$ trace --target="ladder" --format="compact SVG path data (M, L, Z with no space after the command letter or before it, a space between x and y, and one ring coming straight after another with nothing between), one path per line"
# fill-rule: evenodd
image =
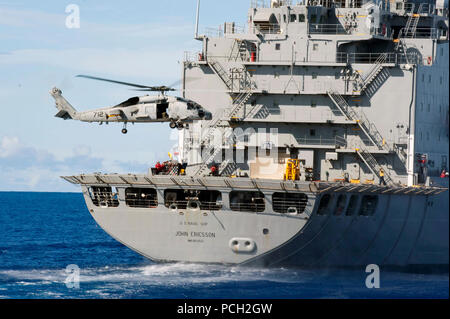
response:
M375 175L379 178L380 178L380 171L382 168L371 153L365 149L356 149L356 151L359 156L362 160L372 172ZM384 171L384 175L385 181L387 185L393 185L394 183L392 179L385 169Z
M235 162L229 159L227 159L221 163L219 167L219 175L230 175L235 172L235 171L237 168L237 166Z
M250 98L253 94L253 92L251 89L247 89L245 92L241 93L233 100L233 104L229 114L227 117L230 118L235 118L242 109L245 104Z
M257 88L255 82L251 80L247 70L244 69L242 72L247 72L244 77L240 77L238 80L239 90L241 87L245 88L245 92L233 93L229 93L234 95L233 102L230 108L224 110L216 118L216 116L210 121L205 129L206 133L200 136L200 147L206 144L206 148L203 151L202 163L194 174L194 176L199 175L204 175L208 170L208 166L222 150L222 145L227 145L233 142L233 133L229 134L222 128L229 126L228 121L236 118L246 103L253 94L253 88ZM234 91L234 84L233 80L223 68L218 61L209 59L209 63L214 72L221 78L230 91ZM219 129L220 135L225 137L220 145L215 145L210 141L217 129ZM232 161L225 160L219 168L219 173L230 167ZM243 117L237 120L242 120L248 117L244 113ZM249 114L252 113L257 106L255 105Z
M396 43L394 50L396 52L402 51L405 57L406 63L409 64L407 52L407 47L405 42L403 39L403 34L404 29L401 29L399 33L398 38L395 40L393 40L397 42Z
M405 37L410 38L414 38L417 28L420 18L421 14L423 10L423 5L428 3L421 3L417 11L417 13L414 13L414 5L405 27Z
M377 77L383 70L384 68L383 64L386 63L387 57L387 53L383 53L379 55L379 56L376 60L373 67L372 68L368 73L367 75L363 77L364 78L359 77L360 92L363 92Z
M249 57L248 50L248 45L246 40L236 39L233 43L233 46L228 60L230 61L232 60L236 61L240 58L240 61L247 61Z
M194 176L198 176L198 175L202 176L209 171L208 170L208 165L213 162L214 158L222 151L222 145L230 145L228 144L233 143L233 133L231 133L227 135L225 131L225 134L223 142L224 143L220 143L221 145L214 145L214 143L209 143L207 148L203 151L203 154L202 163L198 169L194 174ZM229 162L231 160L227 160L221 164L222 165L220 166L225 165L222 169L223 170ZM219 172L221 171L221 167L219 167Z
M212 69L219 77L224 83L229 90L233 90L233 84L232 80L228 74L224 69L220 63L219 61L209 59L209 64Z
M389 151L389 148L386 143L384 139L379 132L375 126L367 117L363 112L357 112L351 107L350 107L346 101L339 93L335 92L328 91L327 93L330 98L333 102L346 117L350 120L356 121L359 126L369 138L373 144L377 146L381 150Z

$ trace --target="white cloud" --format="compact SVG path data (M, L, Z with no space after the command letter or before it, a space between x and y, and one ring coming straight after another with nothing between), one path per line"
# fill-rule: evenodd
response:
M1 138L0 147L0 158L5 158L9 156L11 156L18 152L20 150L20 146L19 139L16 137L11 137L5 136Z
M116 172L120 173L131 172L142 173L147 170L148 164L135 161L130 162L118 161L109 161L99 157L92 156L90 146L78 145L73 149L73 154L62 159L58 159L48 151L24 145L18 137L2 136L0 146L0 190L47 191L75 191L77 190L59 177L81 173L104 172Z

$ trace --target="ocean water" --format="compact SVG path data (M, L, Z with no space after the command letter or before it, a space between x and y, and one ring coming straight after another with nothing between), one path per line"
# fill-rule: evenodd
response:
M440 272L431 274L381 270L380 289L368 289L365 285L366 276L365 269L342 270L313 270L276 268L272 269L177 263L156 264L137 254L111 238L96 224L89 214L81 194L59 193L16 193L0 192L0 298L159 298L257 298L285 299L308 298L449 298L449 274ZM68 288L65 282L68 275L65 268L69 265L78 265L80 272L79 288Z

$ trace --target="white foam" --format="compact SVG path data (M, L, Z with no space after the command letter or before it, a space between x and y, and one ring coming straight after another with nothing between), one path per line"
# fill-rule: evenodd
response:
M110 283L114 284L119 283L123 283L130 284L139 282L145 285L160 286L175 286L179 285L207 283L211 284L225 282L256 281L262 280L273 282L306 282L311 276L306 272L293 271L281 268L275 269L242 267L218 265L195 264L187 263L172 263L168 264L152 264L141 266L124 267L114 266L109 266L98 268L80 268L80 284L85 283L92 283L99 282L105 284ZM41 270L0 270L0 275L4 275L10 278L17 280L17 284L25 286L32 285L58 283L64 284L67 274L64 269L60 270L56 269L43 269Z

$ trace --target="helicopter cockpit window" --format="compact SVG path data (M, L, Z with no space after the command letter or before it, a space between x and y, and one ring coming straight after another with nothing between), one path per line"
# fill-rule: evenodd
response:
M114 107L117 107L115 108L122 107L127 107L133 105L135 105L139 103L139 97L133 97L121 103Z
M187 104L187 109L195 109L195 105L193 103L189 102Z

